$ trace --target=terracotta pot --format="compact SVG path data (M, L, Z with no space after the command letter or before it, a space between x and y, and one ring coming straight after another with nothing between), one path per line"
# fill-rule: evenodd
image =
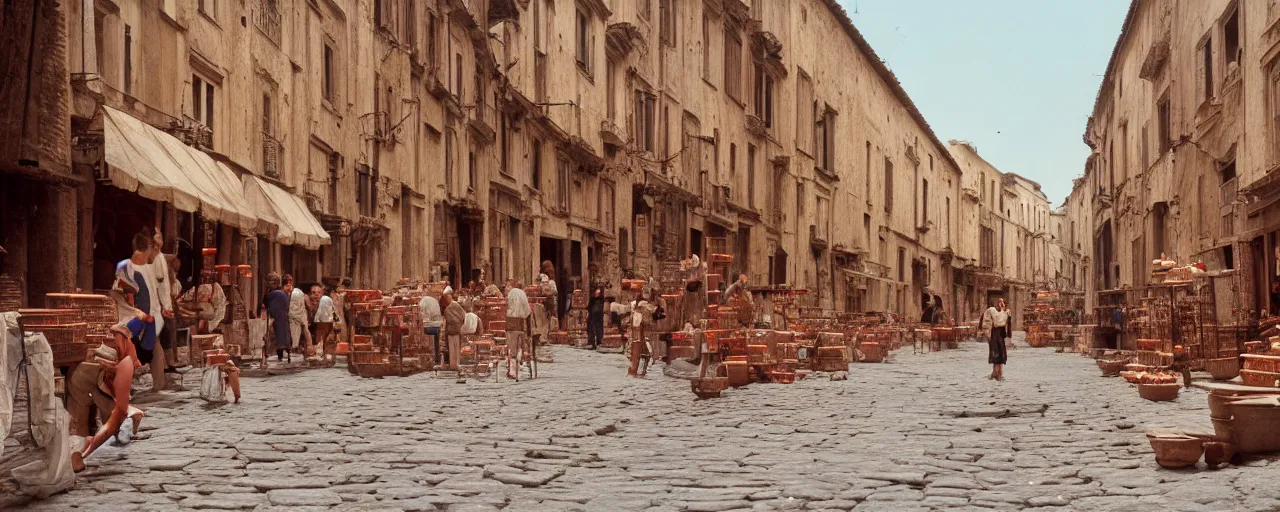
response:
M1205 365L1207 370L1215 380L1228 380L1233 379L1239 375L1241 367L1239 358L1234 357L1229 358L1213 359L1206 360Z
M1204 445L1204 457L1206 464L1212 467L1218 466L1229 463L1235 454L1236 450L1235 445L1229 442L1206 442Z
M1138 384L1138 388L1139 394L1142 398L1153 401L1170 401L1177 398L1181 385L1176 384Z
M1170 435L1154 436L1148 435L1149 442L1155 452L1157 463L1164 468L1173 469L1183 468L1195 465L1199 460L1204 451L1203 446L1204 441L1196 437L1181 435Z
M1280 451L1280 428L1275 427L1280 423L1280 395L1266 395L1233 401L1229 406L1233 417L1232 424L1233 440L1238 451L1242 453L1264 453Z
M1223 418L1211 417L1214 426L1215 438L1224 442L1230 442L1234 440L1234 435L1232 419L1228 418Z

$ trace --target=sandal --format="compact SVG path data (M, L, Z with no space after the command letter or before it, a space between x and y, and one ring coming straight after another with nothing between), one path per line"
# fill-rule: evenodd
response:
M78 451L73 451L71 455L72 455L72 466L73 472L78 473L83 471L86 467L84 460L83 452Z

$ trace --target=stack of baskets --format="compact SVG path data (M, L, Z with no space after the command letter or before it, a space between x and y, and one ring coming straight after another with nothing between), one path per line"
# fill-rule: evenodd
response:
M87 340L88 326L82 319L79 311L67 309L20 309L19 312L25 332L42 333L51 347L54 366L62 366L78 363L85 360L90 350Z
M6 312L15 311L22 307L22 288L20 282L16 279L6 274L0 274L0 312Z

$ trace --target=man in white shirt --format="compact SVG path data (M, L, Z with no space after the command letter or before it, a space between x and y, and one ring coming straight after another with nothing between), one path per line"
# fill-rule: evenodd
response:
M977 327L980 333L984 325L988 325L992 328L989 340L989 364L993 365L992 374L987 378L1003 381L1003 367L1007 362L1007 351L1006 340L1013 328L1011 313L1006 307L1004 299L998 299L996 304L985 311Z
M334 353L333 348L329 346L329 336L332 332L336 317L336 310L334 300L327 295L323 286L317 284L312 286L311 294L312 298L317 304L314 320L316 327L316 338L315 342L326 357Z
M444 322L439 302L436 298L428 295L424 295L419 304L419 312L423 322L424 332L427 336L431 337L433 341L433 352L436 366L443 364L441 357L439 338L440 332Z
M149 256L150 262L140 268L150 290L150 311L158 311L162 314L155 315L155 330L157 334L157 342L150 365L153 392L162 391L167 385L166 370L171 369L170 365L174 360L175 352L173 348L173 306L172 281L166 256L161 251L164 239L158 228L154 232Z
M285 274L284 279L284 291L290 295L289 319L290 326L291 346L294 350L299 347L301 341L305 349L304 354L310 354L312 342L308 328L309 322L306 305L306 293L294 286L293 276Z

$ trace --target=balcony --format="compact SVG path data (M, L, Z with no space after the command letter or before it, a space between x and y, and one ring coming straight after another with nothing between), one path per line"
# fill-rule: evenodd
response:
M809 225L809 239L811 248L815 251L825 251L829 246L828 238L826 232L820 232L818 225Z
M270 40L279 45L281 41L281 18L278 4L278 0L260 0L259 7L254 15L254 23Z
M168 132L181 140L186 144L203 149L211 149L213 145L212 130L193 118L184 115L181 126L177 126L171 125Z
M262 171L265 176L278 180L281 179L281 156L283 149L281 142L268 133L262 132Z
M487 143L491 143L495 141L496 137L496 128L498 121L497 113L494 107L484 102L480 102L469 107L470 117L469 126L473 132Z

